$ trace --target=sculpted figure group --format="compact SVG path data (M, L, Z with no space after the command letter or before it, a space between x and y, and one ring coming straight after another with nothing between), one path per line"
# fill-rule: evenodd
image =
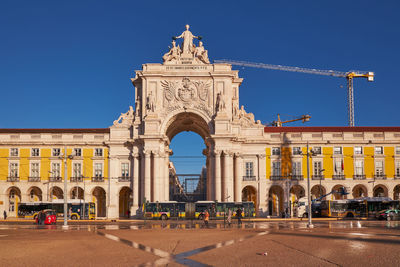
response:
M199 63L204 63L209 64L210 62L208 56L208 51L204 48L203 44L200 40L198 47L193 43L193 39L201 40L202 38L198 36L193 35L189 30L189 25L186 25L186 30L179 36L173 37L172 46L168 52L164 54L163 59L164 63L167 62L177 62L181 57L188 58L193 58ZM176 45L175 39L183 39L182 48L178 45Z

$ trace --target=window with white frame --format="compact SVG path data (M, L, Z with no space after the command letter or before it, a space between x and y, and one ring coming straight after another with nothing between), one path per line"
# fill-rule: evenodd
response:
M10 163L10 177L15 178L20 177L18 176L19 168L19 163L13 162L15 163Z
M280 149L280 147L273 147L272 150L272 155L276 155L279 156L281 154Z
M59 163L54 163L54 161L51 165L51 171L52 177L59 178L57 177L61 177L61 164Z
M245 173L246 177L250 177L254 176L253 167L253 162L246 162L245 165Z
M103 177L103 164L101 163L95 163L94 166L94 174L96 178L99 178Z
M280 176L281 174L281 162L279 161L274 161L272 164L272 175L275 176Z
M293 147L293 155L301 155L302 154L301 147Z
M32 148L31 151L31 156L34 157L38 157L40 154L40 149L38 148Z
M38 178L40 174L39 163L35 162L34 162L30 164L31 173L31 177Z
M318 176L322 175L322 161L313 161L313 172L315 176Z
M302 172L301 171L301 162L293 162L292 165L292 175L295 176L300 176Z
M339 155L343 154L342 153L342 147L334 147L334 154Z
M380 155L383 154L383 147L381 146L376 146L375 149L375 153L376 155Z
M74 162L76 163L73 163L73 177L76 177L77 178L82 176L82 164L78 162Z
M364 161L360 159L356 160L355 161L355 175L359 176L364 175Z
M314 155L321 155L322 154L322 150L320 146L316 146L318 147L313 147L312 150Z
M383 171L383 161L381 160L376 160L375 163L375 175L378 176L383 176L384 172Z
M344 173L344 166L343 159L336 159L334 163L334 167L335 175L343 175Z
M80 148L74 148L74 156L80 157L81 155L82 157L82 149Z
M95 155L94 156L102 157L103 155L103 148L95 148Z
M13 157L18 157L19 156L19 152L18 148L11 148L10 151L10 156Z
M400 155L400 146L396 146L395 150L395 154L398 155Z
M129 163L121 163L121 177L129 177Z
M395 166L395 175L396 177L400 177L400 161L396 161Z
M354 154L359 155L363 154L363 150L361 146L355 146L354 149Z
M57 157L61 155L61 149L59 148L53 148L52 151L52 155L53 157Z

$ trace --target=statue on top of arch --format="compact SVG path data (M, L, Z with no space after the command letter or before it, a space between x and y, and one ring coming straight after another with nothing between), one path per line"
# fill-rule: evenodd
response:
M134 118L135 114L135 112L132 106L129 106L129 110L125 113L121 113L121 114L118 119L113 122L113 125L116 126L121 126L119 127L127 126L131 124Z
M193 35L189 30L190 25L186 25L186 29L181 35L172 37L173 41L172 42L172 46L168 52L164 54L163 58L164 64L173 64L180 63L185 64L185 62L190 62L191 65L193 60L195 64L196 63L200 63L209 64L210 62L208 56L208 51L204 47L201 41L202 37ZM182 47L176 44L175 39L183 39ZM197 47L193 42L193 39L198 39L199 43Z

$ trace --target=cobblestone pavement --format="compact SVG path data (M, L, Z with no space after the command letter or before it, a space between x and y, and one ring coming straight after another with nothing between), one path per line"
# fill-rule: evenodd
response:
M68 230L63 230L61 225L49 226L38 226L25 222L16 222L9 224L0 221L0 266L7 266L176 266L332 266L400 266L400 222L354 221L319 221L314 223L315 228L311 229L307 228L306 222L288 222L284 221L268 222L245 222L239 227L235 224L228 227L221 222L211 222L208 229L202 223L188 221L148 222L140 221L71 223Z

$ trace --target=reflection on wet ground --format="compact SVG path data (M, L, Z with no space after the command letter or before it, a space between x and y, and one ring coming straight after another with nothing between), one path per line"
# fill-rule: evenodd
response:
M114 230L129 229L133 230L152 229L206 229L204 223L200 221L166 221L162 222L158 221L144 221L142 222L116 222L112 223L104 222L96 222L96 224L83 222L79 223L75 222L69 225L69 230L92 230L97 229ZM270 230L293 229L307 229L307 221L301 222L286 221L274 222L243 222L241 225L233 224L229 226L220 221L211 222L208 224L208 228L213 229L229 230L230 229L251 229ZM346 220L344 221L323 221L313 222L315 228L344 229L359 229L364 228L391 229L400 230L400 221L368 221ZM45 225L39 226L35 224L16 224L6 224L0 225L0 230L23 229L61 229L62 225L61 224L53 225Z

